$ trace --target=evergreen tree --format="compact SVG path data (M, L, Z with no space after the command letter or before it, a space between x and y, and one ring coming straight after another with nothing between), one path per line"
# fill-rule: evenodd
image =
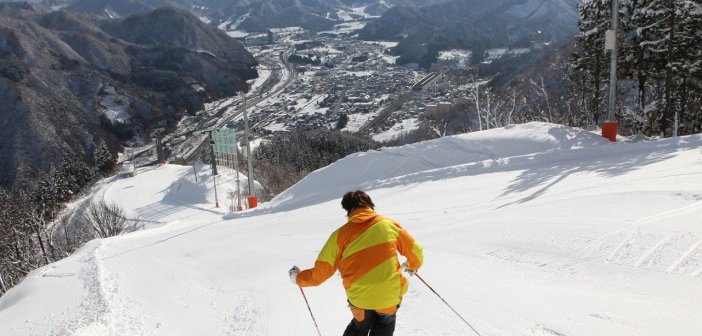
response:
M61 173L62 177L66 182L69 192L69 199L78 193L93 180L93 173L89 167L82 161L68 158L63 160L61 164Z
M35 218L40 218L29 194L22 190L14 190L10 192L1 189L0 194L0 271L3 275L3 279L7 287L11 287L18 283L26 274L48 262L46 249L41 248L44 242L35 235L37 227L33 225Z
M93 155L95 164L95 167L101 175L105 176L109 175L115 171L116 165L116 160L104 140L101 140L97 147L96 147Z
M578 88L583 91L582 97L590 97L584 104L585 113L592 116L593 124L598 124L606 106L603 102L606 97L603 92L602 82L606 81L609 72L607 66L609 58L604 49L605 32L610 28L611 8L611 3L597 0L585 1L578 6L580 17L578 24L580 33L576 38L577 49L573 56L573 65L576 70L573 80Z
M700 65L702 34L700 0L620 0L620 22L618 38L619 57L618 62L618 77L625 88L635 86L636 97L626 96L617 100L623 105L635 101L635 106L625 106L617 116L626 124L633 124L637 130L653 135L664 135L691 134L699 131L701 126L700 104L701 86ZM602 61L603 44L600 33L609 28L611 1L592 0L584 2L579 6L581 18L579 24L581 33L577 38L578 49L572 60L575 69L573 81L578 85L587 81L593 85L583 85L583 99L592 99L597 121L601 94L599 83L605 79ZM578 76L584 77L578 83Z
M676 132L683 134L699 133L702 126L700 97L702 92L702 1L684 1L678 11L677 38L675 42L674 68L678 75L676 84L678 101L676 105L678 114Z
M341 130L344 128L345 128L349 121L349 118L347 114L345 113L341 113L334 129Z
M642 0L640 5L634 8L634 17L640 19L637 23L640 37L640 44L646 47L646 51L650 54L650 66L657 81L659 89L653 92L655 104L651 111L654 122L652 127L654 132L666 135L676 135L680 133L678 128L679 120L688 120L689 104L691 90L700 93L695 87L699 82L700 39L701 29L699 22L699 1L677 0ZM685 126L682 133L688 133L693 129Z
M41 215L52 219L58 212L59 208L59 189L58 184L54 179L54 173L55 169L52 164L49 171L40 175L38 183L36 184L32 194L33 203L36 204L38 210Z
M645 22L650 24L639 28L642 36L646 37L640 41L640 44L645 45L650 52L653 69L657 70L656 75L659 85L663 85L663 90L656 93L657 109L652 109L653 117L653 131L661 133L666 132L672 124L673 118L670 114L672 114L672 96L673 92L672 83L673 69L670 63L670 55L673 41L675 37L675 30L670 28L671 20L675 20L673 5L676 1L670 0L648 0L643 2L641 7L637 8Z
M65 203L69 201L74 193L75 178L65 173L63 165L64 165L65 159L62 163L60 168L52 164L49 171L49 181L53 196L56 198L56 204Z
M77 173L73 171L72 165L76 162L64 158L61 162L60 169L60 173L61 177L65 182L67 189L66 201L70 199L81 190L81 186L79 182Z
M627 78L635 82L637 93L636 100L637 104L629 118L638 132L652 133L652 120L649 116L648 112L649 97L652 91L650 83L652 79L656 78L656 67L652 65L650 45L642 42L647 40L649 34L648 30L639 28L648 26L652 24L650 17L643 15L646 11L642 10L647 0L624 0L623 5L624 9L621 17L622 25L622 42L619 46L622 57L619 67L622 78Z

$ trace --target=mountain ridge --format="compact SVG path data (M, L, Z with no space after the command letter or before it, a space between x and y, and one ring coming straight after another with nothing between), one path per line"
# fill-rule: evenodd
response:
M46 11L31 6L0 4L0 102L5 108L0 117L0 124L6 125L6 132L0 139L0 153L5 160L1 163L0 185L10 188L27 183L66 157L77 158L92 165L92 154L99 142L104 140L114 152L125 142L144 138L152 128L173 128L182 115L202 109L204 101L234 95L246 87L245 80L256 77L255 60L239 43L220 31L203 23L191 14L180 10L162 10L158 13L166 17L146 16L154 26L173 19L182 23L179 29L170 28L169 34L158 34L158 40L142 41L137 38L139 30L153 27L132 25L127 30L121 20L97 20L84 15L67 11ZM219 57L213 57L198 50L207 50Z
M120 0L34 0L55 6L59 4L69 10L109 18L116 18L129 16L166 6L179 8L190 11L199 16L208 18L213 24L228 23L234 22L241 17L240 28L252 31L266 31L271 28L278 28L292 26L300 27L315 31L326 30L343 21L340 12L345 17L357 19L379 16L393 6L407 6L418 7L430 4L442 3L449 0L309 0L299 1L277 0L261 0L257 1L247 0L230 1L224 0L132 0L128 1ZM357 10L362 7L361 13Z
M399 56L397 64L417 63L422 67L428 68L435 61L439 50L458 49L468 49L474 51L476 62L482 60L481 53L489 48L520 47L531 47L533 42L542 43L556 42L574 36L577 31L576 23L578 16L575 8L578 0L560 0L556 1L538 0L471 0L469 1L453 1L425 7L421 9L396 7L388 11L377 20L368 23L359 33L360 39L375 40L399 40L398 45L390 50L392 55Z

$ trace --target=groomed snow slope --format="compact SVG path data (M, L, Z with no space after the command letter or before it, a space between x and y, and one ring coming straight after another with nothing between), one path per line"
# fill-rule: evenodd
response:
M134 179L114 179L96 192L94 196L119 202L133 214L139 214L154 228L124 236L90 242L71 257L31 273L25 281L0 299L0 335L317 335L299 289L288 282L287 271L293 264L310 268L326 238L346 220L338 202L342 192L356 188L368 189L380 213L399 221L425 248L425 266L419 271L423 278L483 335L507 336L522 335L565 336L588 335L699 335L702 325L702 135L652 141L611 143L585 131L551 124L532 123L352 155L312 174L261 208L240 215L214 208L213 181L203 169L195 183L192 168L170 165L142 170ZM472 335L472 331L422 283L413 278L399 314L396 335ZM340 280L337 274L320 287L304 289L323 335L340 335L350 318ZM221 181L220 194L230 183Z

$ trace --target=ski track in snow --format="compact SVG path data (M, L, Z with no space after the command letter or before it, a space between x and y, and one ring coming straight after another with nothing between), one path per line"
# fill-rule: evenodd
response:
M134 302L125 302L125 298L121 295L118 286L118 275L109 272L102 261L102 249L107 242L103 241L81 260L84 264L81 274L81 278L86 289L87 296L79 307L79 319L74 319L60 329L49 331L50 336L87 336L120 335L152 335L145 330L139 318L130 315L128 307L133 306Z
M566 332L557 328L542 323L538 323L532 330L534 335L557 336L586 336L578 333Z
M238 336L257 335L268 334L260 327L269 324L262 321L263 315L261 307L255 300L250 293L243 292L235 295L236 299L232 301L232 305L235 309L227 313L220 328L219 334L230 336Z
M426 263L421 275L483 336L697 335L699 307L696 297L702 275L702 229L693 218L702 218L702 193L698 189L702 156L679 153L699 143L699 138L689 138L690 145L675 148L672 139L650 149L652 154L627 144L604 144L601 148L552 150L552 146L532 154L481 145L470 147L448 139L441 146L455 146L459 154L429 146L417 152L394 150L356 155L319 174L336 176L367 175L367 179L352 181L377 196L382 213L405 224L425 247ZM310 336L318 334L298 288L289 283L285 272L291 263L310 264L336 221L343 217L338 211L338 189L348 187L328 182L301 183L279 207L234 214L211 210L211 183L191 183L188 167L164 166L140 173L134 180L111 179L95 190L94 199L124 203L143 220L166 225L124 236L93 241L64 264L50 265L0 301L0 312L11 318L0 321L0 336L20 334L30 336L210 335L214 336L273 335ZM476 335L445 303L415 277L398 313L397 336L452 335ZM337 273L325 285L304 289L322 335L339 335L351 318ZM65 289L73 301L49 302L54 291ZM53 308L38 316L31 302L45 302ZM387 157L400 172L396 175L376 173L388 170ZM23 305L18 300L36 300Z
M653 230L671 222L675 216L702 210L702 200L697 202L638 219L625 226L612 231L602 236L580 251L578 255L583 258L603 253L611 248L611 250L603 262L630 266L636 268L642 267L661 272L683 274L692 277L698 277L702 270L695 271L697 267L702 266L702 243L700 232L681 232L677 231L665 233Z

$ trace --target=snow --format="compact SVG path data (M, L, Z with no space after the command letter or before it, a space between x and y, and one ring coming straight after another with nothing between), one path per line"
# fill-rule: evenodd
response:
M343 21L352 21L353 19L353 18L348 12L339 9L338 11L337 9L337 16Z
M311 48L310 51L326 54L332 54L341 55L345 53L341 50L337 49L333 47L325 46L327 47L319 47Z
M323 107L319 108L317 104L324 100L327 94L322 94L313 97L308 101L299 105L298 110L299 108L298 114L304 114L308 115L323 114L330 109L327 107Z
M240 24L244 21L250 17L250 13L247 13L233 20L232 19L222 22L218 27L220 30L227 31L227 26L231 29L237 29Z
M207 50L200 49L196 49L195 52L208 55L212 57L217 58L217 56L213 53Z
M254 82L250 86L250 91L252 92L259 89L266 81L267 79L271 77L272 73L271 69L258 66L257 68L258 76ZM287 70L284 74L288 74Z
M368 77L376 74L376 71L374 70L367 70L365 71L345 71L344 73L352 76L359 77Z
M466 68L470 65L470 61L472 53L472 51L463 49L452 49L448 50L440 51L437 58L440 63L446 63L453 64L455 67Z
M353 133L358 132L358 130L370 120L378 115L377 110L376 112L366 113L360 113L348 114L349 119L347 124L343 130L347 132Z
M396 64L396 62L399 57L400 56L391 56L383 55L382 58L387 64L391 64L392 65Z
M387 131L379 133L373 136L373 140L381 142L388 141L399 137L405 133L409 133L413 130L418 129L420 123L418 118L409 118L400 122L396 124Z
M120 16L110 9L106 8L104 10L105 15L110 19L119 18Z
M226 31L227 35L233 38L242 38L246 37L250 35L250 33L244 31L234 30L228 30L230 31Z
M338 24L334 25L334 29L326 31L320 31L319 34L329 33L333 34L346 33L352 33L363 28L366 23L358 21L349 21L343 18L345 22Z
M510 49L504 48L497 48L493 49L486 50L486 62L489 63L506 55L519 55L529 53L531 49L525 48Z
M284 123L273 123L263 127L263 128L272 132L276 132L287 131L288 129L285 125Z
M342 9L337 10L337 16L344 21L351 21L355 20L354 17L369 18L373 18L378 16L369 15L368 13L365 13L367 6L360 6L362 7L357 7Z
M613 144L594 133L553 124L529 123L351 155L316 171L260 208L236 214L214 206L213 181L206 167L197 168L198 183L191 167L167 165L138 169L138 176L103 180L92 196L118 203L151 223L150 229L118 237L91 241L70 257L32 272L22 283L0 298L0 335L317 335L300 290L289 282L286 271L293 265L309 268L329 234L346 221L338 200L345 191L363 187L373 198L379 213L399 221L425 248L425 264L418 274L482 335L697 335L702 328L702 229L702 135L634 142L624 138ZM473 335L469 328L426 286L414 277L399 312L395 335ZM303 289L323 336L340 334L351 318L338 274L319 287ZM232 184L231 174L223 174L219 182L220 198Z
M105 85L102 89L102 93L100 97L100 107L99 109L107 119L111 121L112 124L117 123L126 123L132 118L128 110L128 103L125 98L118 94L113 86L109 85Z
M386 48L392 48L398 45L400 43L396 41L361 41L367 44L376 45L382 46Z
M270 30L271 32L280 34L285 33L299 33L304 32L304 29L300 27L286 27L282 28L271 28Z

